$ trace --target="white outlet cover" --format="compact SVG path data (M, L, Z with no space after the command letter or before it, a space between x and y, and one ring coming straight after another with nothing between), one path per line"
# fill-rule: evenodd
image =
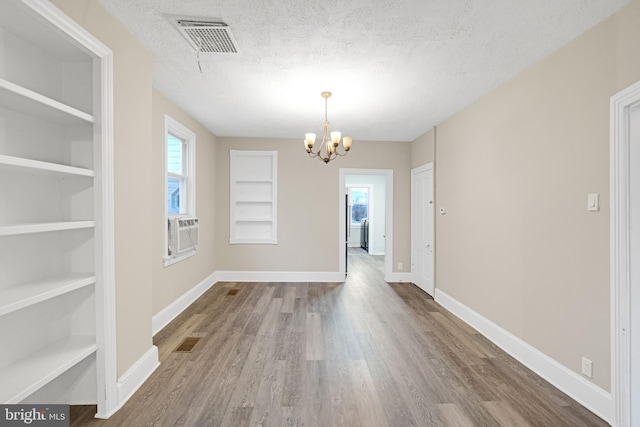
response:
M587 358L583 357L582 360L582 373L586 376L590 378L592 378L592 370L593 362Z

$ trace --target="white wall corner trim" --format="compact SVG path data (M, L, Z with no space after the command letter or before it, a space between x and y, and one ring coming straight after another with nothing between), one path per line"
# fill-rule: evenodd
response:
M155 335L174 319L216 283L215 273L213 273L202 281L152 317L152 335Z
M338 282L342 283L345 279L344 273L336 272L305 272L251 271L217 271L215 277L217 281L248 282Z
M611 418L611 409L612 405L611 394L583 378L579 375L538 350L471 309L439 289L435 289L435 300L445 308L471 326L521 363L603 419L608 422Z
M154 345L125 372L118 380L118 397L119 405L114 412L121 408L152 374L160 364L159 359L158 348Z
M640 102L640 80L612 97L610 101L610 206L611 211L610 222L610 277L611 333L612 425L618 427L631 427L632 400L631 391L631 341L629 332L631 327L630 299L631 249L630 237L631 193L630 179L631 175L630 154L631 143L630 126L630 107Z

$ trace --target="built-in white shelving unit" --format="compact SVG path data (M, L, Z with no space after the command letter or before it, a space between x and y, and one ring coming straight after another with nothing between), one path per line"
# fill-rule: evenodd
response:
M230 221L230 244L277 244L277 151L249 151L231 150L230 155Z
M111 374L115 365L109 352L112 347L108 331L113 308L109 301L113 291L111 246L113 231L111 223L111 158L104 157L111 147L110 112L105 111L105 98L111 89L105 85L106 56L110 67L110 52L46 0L3 0L0 4L0 340L3 344L0 354L0 403L97 403L102 414L111 411L107 404L113 389Z

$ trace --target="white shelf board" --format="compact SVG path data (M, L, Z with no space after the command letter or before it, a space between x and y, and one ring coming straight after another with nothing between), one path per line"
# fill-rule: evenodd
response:
M3 289L0 289L0 316L13 312L38 303L92 284L96 283L96 277L90 273L68 273L30 282L26 282Z
M6 80L0 78L0 107L38 118L47 121L63 125L72 125L92 123L95 121L93 116L62 103L40 94Z
M234 239L230 239L229 243L232 244L270 244L274 245L278 243L276 239L265 239L243 238L232 238Z
M0 225L0 236L4 236L24 234L35 233L58 231L87 228L91 228L95 227L95 221L66 221L64 222L31 223L28 223Z
M12 166L14 167L27 168L44 171L90 177L94 177L95 173L93 170L59 164L10 156L0 155L0 165Z
M95 336L69 336L54 342L18 361L0 371L0 402L7 404L14 404L18 403L95 352L97 348Z
M249 217L239 217L241 218L236 218L235 221L236 223L255 222L272 222L272 218L261 218L257 217L253 218Z

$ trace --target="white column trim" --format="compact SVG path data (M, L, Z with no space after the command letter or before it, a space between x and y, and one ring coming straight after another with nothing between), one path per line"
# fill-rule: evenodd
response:
M631 360L630 325L630 213L630 168L629 159L630 147L629 112L632 105L640 102L640 81L611 97L610 107L610 207L611 211L610 226L610 269L611 331L612 425L618 427L629 427L631 423L631 389L630 370Z

